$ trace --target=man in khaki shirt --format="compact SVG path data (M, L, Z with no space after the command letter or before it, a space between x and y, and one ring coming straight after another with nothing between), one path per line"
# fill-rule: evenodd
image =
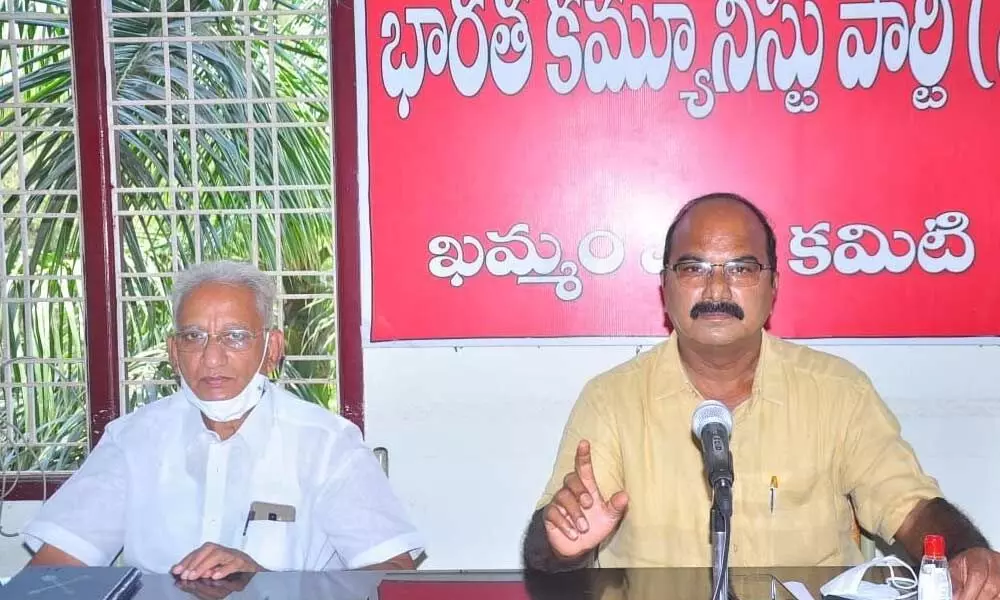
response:
M706 566L712 562L708 519L712 494L705 478L700 446L691 433L691 414L704 398L722 401L735 418L730 448L735 472L730 566L848 565L863 561L857 542L857 524L887 541L898 541L919 561L924 533L944 534L958 598L985 598L1000 594L1000 558L963 513L944 500L936 481L922 471L910 446L900 438L899 425L864 374L847 361L773 337L763 331L779 289L775 233L760 210L738 195L716 194L696 199L680 210L666 237L662 283L666 311L674 330L667 341L587 383L567 422L553 473L525 536L524 559L528 569L563 570L594 565L605 567Z

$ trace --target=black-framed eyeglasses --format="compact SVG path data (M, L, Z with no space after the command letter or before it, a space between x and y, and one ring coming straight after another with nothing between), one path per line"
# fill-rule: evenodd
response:
M716 267L722 268L723 272L728 283L735 287L749 287L758 283L762 271L772 269L773 267L765 265L754 259L742 259L728 261L724 263L711 263L707 261L684 260L668 266L667 269L674 272L679 283L683 285L703 285L712 275Z
M248 350L256 338L260 336L263 330L253 331L237 328L228 329L212 334L196 328L190 328L172 333L178 351L185 353L201 352L207 347L209 340L213 339L229 350L240 352Z

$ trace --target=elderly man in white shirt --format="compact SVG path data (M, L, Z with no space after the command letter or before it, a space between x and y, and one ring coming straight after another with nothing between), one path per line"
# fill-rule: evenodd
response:
M197 265L176 278L172 297L175 331L167 341L170 359L182 389L112 422L84 464L44 505L23 531L25 542L35 553L30 565L108 565L122 550L125 563L150 572L171 573L185 580L224 578L233 573L269 570L412 569L423 544L370 449L365 446L358 428L343 418L281 390L267 379L284 354L284 335L270 326L277 293L272 279L249 264L227 261Z

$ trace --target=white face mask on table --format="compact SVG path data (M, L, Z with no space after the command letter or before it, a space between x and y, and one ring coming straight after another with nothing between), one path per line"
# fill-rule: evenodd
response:
M822 595L843 598L847 600L903 600L917 595L917 578L912 568L898 557L890 555L878 558L856 566L839 575L819 588ZM877 584L862 580L865 574L872 567L889 567L890 575L884 584ZM901 567L910 572L911 578L897 576L894 569Z

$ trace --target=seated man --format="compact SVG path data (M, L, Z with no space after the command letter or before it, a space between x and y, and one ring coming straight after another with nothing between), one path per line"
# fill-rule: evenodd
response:
M943 499L936 481L923 472L910 446L901 439L899 425L864 374L845 360L773 337L763 331L779 289L775 234L760 210L739 195L717 194L696 199L681 209L667 233L661 282L665 308L674 331L666 342L589 381L569 416L550 481L528 527L523 550L527 568L563 570L598 564L603 567L706 566L711 564L709 517L711 502L699 445L690 431L692 412L706 398L726 403L735 418L731 444L735 475L730 566L849 565L863 558L856 541L856 523L887 540L899 541L919 561L924 533L944 533L956 587L970 586L969 597L999 589L1000 555L990 551L984 537L957 509Z
M365 446L357 427L343 418L280 389L267 379L284 354L284 337L271 326L277 293L272 279L249 264L224 261L199 265L176 277L172 297L175 331L168 340L169 359L180 381L180 390L112 422L86 461L46 503L22 533L35 554L30 565L108 565L123 548L125 563L150 572L172 573L186 580L227 577L230 573L269 570L319 570L349 568L412 569L423 544L370 449Z

